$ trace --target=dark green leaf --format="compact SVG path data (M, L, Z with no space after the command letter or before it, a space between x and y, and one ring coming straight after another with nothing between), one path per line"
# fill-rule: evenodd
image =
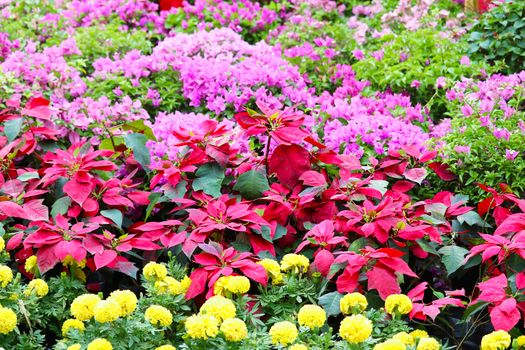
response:
M209 163L202 166L197 170L196 174L196 178L193 182L192 186L195 191L203 190L205 193L210 195L214 197L219 197L221 194L221 185L224 178L224 169L220 167L217 163Z
M266 192L270 187L267 178L262 174L254 170L250 170L240 175L233 189L236 191L240 192L243 197L247 199L253 199L260 198L265 190Z

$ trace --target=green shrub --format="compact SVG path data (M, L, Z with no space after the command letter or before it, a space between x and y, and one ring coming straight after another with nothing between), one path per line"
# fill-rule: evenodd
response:
M506 63L505 73L519 72L525 68L525 7L522 1L507 1L483 15L475 24L472 29L468 40L470 45L469 50L470 54L492 63L501 60Z

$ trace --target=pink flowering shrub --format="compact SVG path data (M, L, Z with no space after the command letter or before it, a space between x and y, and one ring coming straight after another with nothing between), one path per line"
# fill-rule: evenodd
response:
M508 76L494 75L482 81L466 80L458 83L447 92L448 102L448 109L451 120L451 131L443 137L444 146L441 151L444 160L459 177L460 183L468 185L479 182L495 188L501 181L507 184L517 193L525 193L525 184L519 175L525 168L523 157L525 151L522 140L525 132L523 105L523 95L525 88L525 72ZM466 192L478 198L481 192L475 188L471 187Z

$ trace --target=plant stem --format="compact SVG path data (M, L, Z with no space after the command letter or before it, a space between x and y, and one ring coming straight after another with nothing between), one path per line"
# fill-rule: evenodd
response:
M265 157L265 164L267 176L269 176L269 166L268 162L269 156L270 147L271 139L271 135L268 135L268 139L266 144Z

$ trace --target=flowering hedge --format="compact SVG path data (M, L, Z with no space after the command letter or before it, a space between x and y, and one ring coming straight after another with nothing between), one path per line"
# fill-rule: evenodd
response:
M375 1L369 5L351 1L161 1L74 1L0 2L0 162L0 347L19 350L229 349L354 350L525 349L524 212L522 124L524 72L506 76L496 73L505 67L467 56L465 41L472 19L450 1Z

